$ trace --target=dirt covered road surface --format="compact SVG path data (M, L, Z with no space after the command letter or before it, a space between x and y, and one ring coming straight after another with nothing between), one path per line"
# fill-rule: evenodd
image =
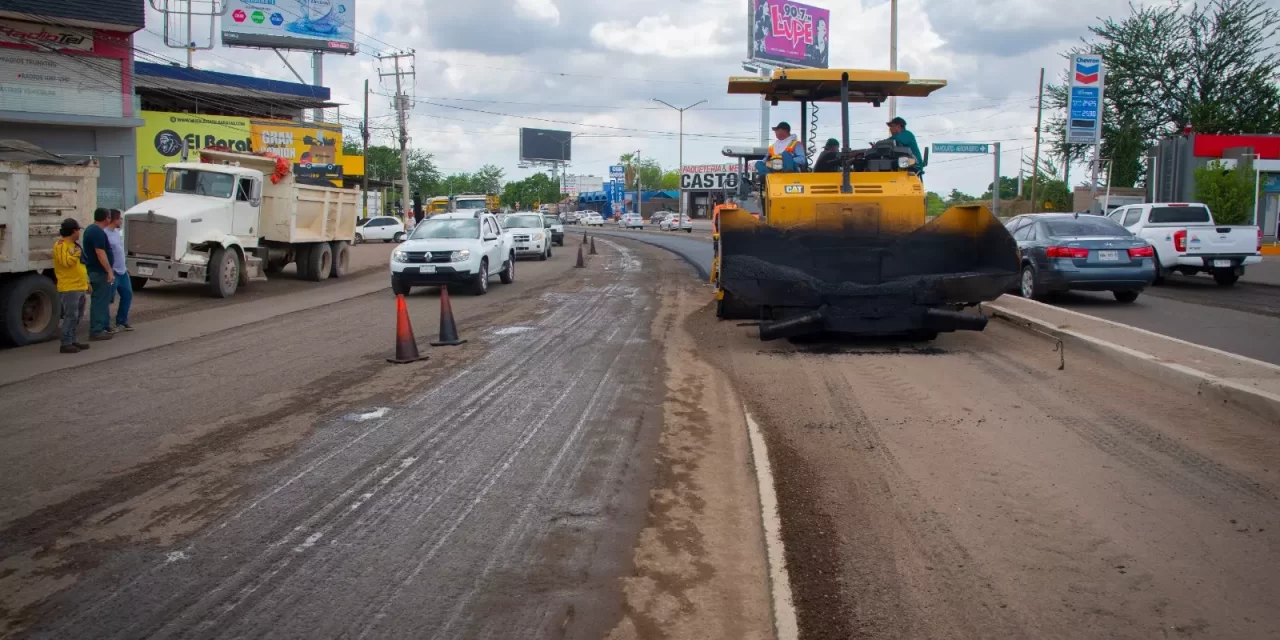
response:
M77 638L249 637L452 638L766 638L771 628L756 495L740 418L715 408L741 407L726 381L692 359L696 344L683 327L706 297L686 263L650 246L601 239L587 269L573 269L572 244L548 262L518 262L515 285L492 284L488 295L451 297L465 346L431 349L438 321L439 291L417 288L407 300L420 348L430 360L391 366L395 305L388 290L344 300L134 354L41 375L0 388L0 468L0 637Z
M1083 353L1068 351L1064 371L1051 340L995 320L984 333L945 334L929 345L758 342L755 328L714 320L709 306L689 324L701 354L728 377L763 431L776 480L786 558L803 638L1280 638L1280 428L1254 415L1214 405Z

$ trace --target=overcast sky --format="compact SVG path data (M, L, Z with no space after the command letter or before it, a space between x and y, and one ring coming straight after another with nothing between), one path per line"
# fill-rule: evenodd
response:
M725 144L754 144L760 139L759 99L724 95L727 76L741 75L747 36L747 0L653 0L628 4L595 0L356 0L358 55L325 55L324 75L345 120L361 115L363 80L371 80L370 111L376 143L392 144L391 78L379 80L377 54L405 48L416 50L415 106L410 117L411 146L431 152L444 172L470 171L488 162L505 168L508 180L524 177L533 170L518 168L517 131L522 126L575 131L571 173L603 175L620 154L636 150L674 169L678 155L678 114L651 101L656 98L681 106L707 99L708 103L685 113L684 164L720 163ZM898 109L923 146L940 141L1003 141L1002 174L1017 176L1020 156L1033 148L1036 82L1040 66L1053 81L1067 64L1061 57L1099 17L1127 13L1127 4L1116 0L900 0L899 67L917 77L946 79L949 85L929 99L901 99ZM888 69L889 49L889 0L816 0L810 3L831 10L831 67ZM992 181L992 157L933 155L925 180L927 188L944 194L955 188L978 194ZM195 54L195 65L203 69L297 81L272 52L218 46ZM864 142L886 137L887 107L853 106L851 140ZM148 29L135 37L142 61L155 54L181 61L185 52L163 47L161 16L148 6ZM833 105L819 111L818 138L839 137L839 109ZM773 107L769 118L799 124L798 105ZM297 72L310 79L309 53L286 53Z

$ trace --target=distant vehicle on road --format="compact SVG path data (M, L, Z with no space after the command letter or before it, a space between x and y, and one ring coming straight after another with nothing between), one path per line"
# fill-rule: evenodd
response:
M619 226L625 229L637 228L642 229L644 228L644 222L642 218L639 214L631 213L619 215Z
M542 214L531 212L510 214L501 223L504 229L510 232L514 244L516 257L536 256L539 260L545 260L552 256L552 235L545 222Z
M1207 206L1197 203L1148 203L1125 206L1108 214L1108 218L1153 244L1156 255L1156 283L1160 282L1167 273L1174 272L1191 275L1203 272L1210 274L1220 286L1231 286L1244 274L1245 266L1261 263L1262 233L1260 227L1249 225L1219 225L1215 223Z
M690 218L684 214L674 214L663 220L659 226L660 230L673 231L685 230L691 234L693 226Z
M672 215L670 212L657 212L652 215L649 220L649 224L656 225L660 226L661 222L666 219Z
M494 215L481 212L444 213L425 220L416 227L410 237L393 252L390 260L391 286L394 293L407 295L413 286L462 284L476 295L487 293L489 280L497 267L502 282L507 285L514 281L515 251L511 232L504 231Z
M604 226L604 221L602 217L599 213L589 212L582 219L582 223L587 226Z
M1119 302L1128 303L1136 300L1140 292L1153 282L1156 273L1153 246L1105 217L1070 214L1028 214L1013 218L1005 225L1018 244L1022 260L1020 292L1023 297L1037 299L1051 292L1072 290L1111 291Z
M581 214L578 212L565 212L561 217L565 224L578 224L580 220Z
M553 243L558 246L564 246L564 238L565 234L563 221L558 215L544 215L544 221L548 230L551 234Z
M365 241L380 240L387 242L402 242L406 236L405 225L399 219L392 216L380 216L360 220L353 244L360 244Z

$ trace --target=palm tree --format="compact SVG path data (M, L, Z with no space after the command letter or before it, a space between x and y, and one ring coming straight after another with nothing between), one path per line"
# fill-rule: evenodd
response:
M619 161L625 168L624 188L629 189L633 189L635 184L635 178L637 174L636 165L636 153L625 153L620 156Z

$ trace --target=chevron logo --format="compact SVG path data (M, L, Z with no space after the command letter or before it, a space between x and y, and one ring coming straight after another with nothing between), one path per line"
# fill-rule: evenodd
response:
M1090 63L1082 61L1076 63L1075 78L1076 82L1083 84L1092 84L1098 82L1100 75L1100 62L1095 61Z

